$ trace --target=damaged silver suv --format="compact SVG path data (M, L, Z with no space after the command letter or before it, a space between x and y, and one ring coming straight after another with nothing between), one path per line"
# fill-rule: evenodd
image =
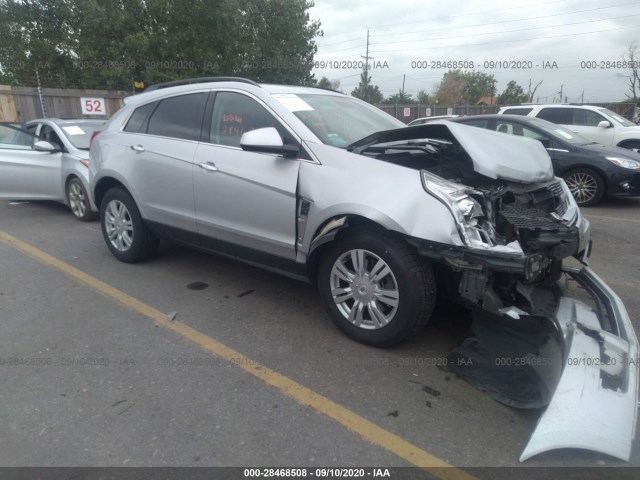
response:
M625 307L611 289L586 266L590 248L589 223L581 214L563 180L554 177L550 159L540 142L444 121L408 127L374 107L344 94L313 88L267 85L236 78L207 78L164 84L129 99L92 143L90 165L91 187L107 248L122 262L140 262L155 253L160 237L208 250L316 284L333 322L350 337L369 345L384 347L400 344L427 324L438 295L466 305L482 319L510 322L526 336L532 320L550 325L537 339L528 366L555 382L544 382L548 395L533 403L498 394L496 398L515 406L549 406L521 459L555 448L578 447L598 450L622 458L628 458L634 433L637 395L637 341ZM560 285L565 278L573 279L586 290L594 306L564 295ZM562 263L571 256L583 264L580 269L570 269ZM602 408L610 412L602 422ZM567 358L585 359L568 364Z

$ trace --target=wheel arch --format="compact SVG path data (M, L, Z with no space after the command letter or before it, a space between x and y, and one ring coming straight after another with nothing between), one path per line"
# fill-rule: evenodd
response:
M367 226L374 230L378 230L388 232L390 230L379 223L369 218L355 214L344 214L340 215L335 215L323 222L315 231L311 241L310 248L307 258L307 273L312 284L316 284L319 262L324 252L336 241L348 234L350 230L359 227Z
M619 147L628 149L633 148L640 148L640 138L636 138L638 139L627 139L623 140L616 144L617 147Z
M130 194L129 190L127 188L124 184L115 178L111 177L102 177L97 183L94 188L93 195L94 193L94 202L97 208L100 209L102 201L104 197L108 190L115 187L121 187L125 190Z
M64 198L65 204L69 204L68 199L67 191L69 184L73 179L78 179L80 182L81 180L78 176L78 175L73 172L69 172L65 177L63 187L64 185Z

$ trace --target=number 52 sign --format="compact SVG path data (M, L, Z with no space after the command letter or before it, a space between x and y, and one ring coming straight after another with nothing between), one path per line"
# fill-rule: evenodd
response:
M106 115L106 111L104 98L93 98L81 97L80 99L82 112L83 115Z

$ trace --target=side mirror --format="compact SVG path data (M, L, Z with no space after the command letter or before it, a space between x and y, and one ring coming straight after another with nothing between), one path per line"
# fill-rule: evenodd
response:
M273 127L266 127L247 132L243 134L240 141L240 145L243 150L264 153L269 153L278 154L287 157L297 157L299 154L299 148L291 145L284 145L281 137L277 130Z
M612 126L612 125L609 121L603 120L604 121L600 121L597 126L601 128L611 128Z
M34 151L53 153L61 151L60 148L49 142L45 140L37 140L34 145Z

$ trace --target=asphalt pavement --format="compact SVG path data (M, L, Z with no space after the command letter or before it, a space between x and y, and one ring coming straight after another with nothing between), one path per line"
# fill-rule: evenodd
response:
M214 255L163 242L158 256L146 263L131 265L118 262L105 247L98 222L82 223L74 220L65 206L46 202L4 203L0 203L0 405L0 466L344 466L407 467L417 465L468 467L515 466L541 412L511 409L494 401L443 367L448 353L464 336L469 321L463 310L441 308L427 328L407 345L384 351L361 345L343 336L328 319L313 287ZM640 199L620 198L583 211L592 223L594 244L591 266L624 300L636 328L640 333L640 263L636 254L640 229ZM590 451L566 450L544 453L526 462L525 466L640 466L640 442L636 438L629 464ZM465 471L451 468L431 472L438 478L465 478Z

